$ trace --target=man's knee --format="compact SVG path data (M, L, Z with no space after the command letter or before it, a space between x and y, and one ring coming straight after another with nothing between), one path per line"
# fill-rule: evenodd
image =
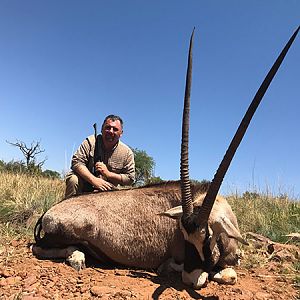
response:
M68 174L66 178L66 184L72 186L77 186L79 185L79 181L78 176L73 173L72 174Z
M66 177L65 181L66 181L65 199L69 198L75 195L79 194L79 179L77 175L73 173L69 173Z

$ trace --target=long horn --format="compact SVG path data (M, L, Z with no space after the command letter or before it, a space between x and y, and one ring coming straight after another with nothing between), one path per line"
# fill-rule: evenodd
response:
M234 155L243 137L254 114L264 95L281 64L294 40L300 28L299 26L290 39L280 54L272 67L268 73L253 99L236 132L216 173L211 183L201 208L199 208L197 219L197 224L202 224L206 223L208 219L214 203L216 197L219 190L224 177L228 169Z
M188 62L186 78L184 105L182 121L182 129L181 152L180 174L181 182L182 208L183 208L183 219L188 218L193 212L193 208L191 190L190 182L189 177L189 164L188 155L189 133L189 124L190 102L190 98L192 75L192 53L194 32L195 28L194 27L190 40L188 59Z

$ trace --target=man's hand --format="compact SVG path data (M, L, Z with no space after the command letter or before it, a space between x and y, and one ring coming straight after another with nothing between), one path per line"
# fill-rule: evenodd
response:
M99 190L104 191L112 190L113 186L112 184L104 180L105 179L95 177L93 181L93 185L95 189Z
M89 171L85 165L79 165L76 169L75 171L86 181L90 183L95 189L102 191L106 191L111 190L114 188L113 184L109 182L102 178L96 177Z
M95 169L98 174L101 174L100 178L101 177L102 177L110 182L114 185L117 186L118 184L122 184L122 175L120 174L118 174L108 170L107 166L102 162L97 162L95 165Z
M110 171L108 170L106 165L102 162L96 162L95 166L95 170L105 177L108 178L110 177Z

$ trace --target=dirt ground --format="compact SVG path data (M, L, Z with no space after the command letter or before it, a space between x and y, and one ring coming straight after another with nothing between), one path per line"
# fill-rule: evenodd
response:
M263 300L272 299L300 299L299 290L294 282L295 274L291 267L292 261L299 260L299 249L293 245L292 251L284 246L275 245L273 251L262 251L248 254L253 255L253 266L247 265L236 268L238 275L238 282L234 285L220 285L210 281L208 286L199 290L194 290L182 284L179 273L173 273L163 277L159 276L153 271L119 268L103 268L103 266L89 266L79 273L61 261L39 260L34 257L27 245L29 241L23 240L17 240L0 246L0 299L21 299L25 300L42 299L154 299L182 299L223 300L259 299ZM261 263L258 268L255 260L260 260L268 263Z

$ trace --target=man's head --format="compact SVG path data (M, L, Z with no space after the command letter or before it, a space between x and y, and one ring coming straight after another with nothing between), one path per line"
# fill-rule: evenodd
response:
M111 149L117 144L123 132L123 123L122 119L118 116L114 115L108 115L104 120L101 130L103 142L106 149L110 150Z

